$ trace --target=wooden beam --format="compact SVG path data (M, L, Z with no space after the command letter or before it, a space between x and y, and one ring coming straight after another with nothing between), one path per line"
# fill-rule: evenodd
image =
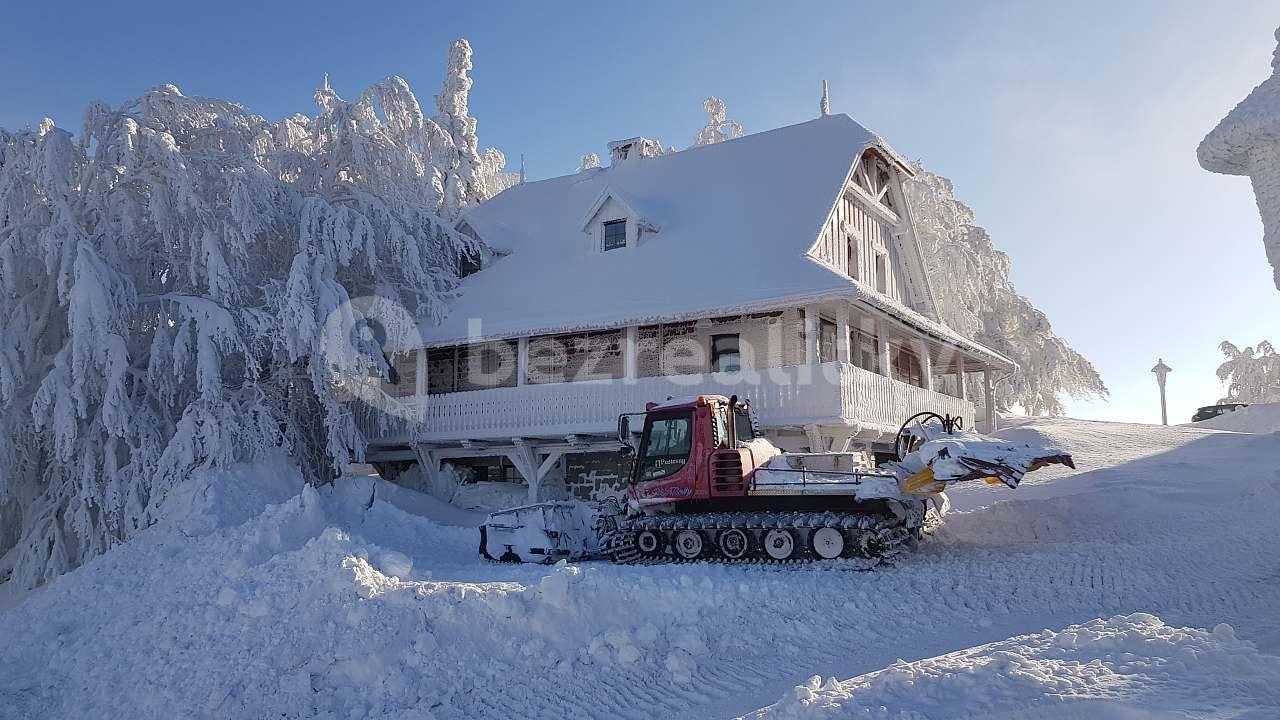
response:
M623 378L629 380L635 380L638 376L638 327L633 325L625 327L623 341Z
M416 352L415 362L416 366L416 376L415 395L420 398L426 395L427 391L427 350L420 348Z
M845 303L841 302L837 307L836 314L837 336L837 361L845 363L851 362L850 338L850 329L849 325L850 315L850 307Z
M527 384L528 364L528 348L529 338L527 336L518 338L517 343L517 386L523 386Z
M986 427L983 432L990 434L994 432L998 429L997 424L997 417L994 405L994 393L993 372L990 368L983 371L983 381Z
M820 361L819 344L819 312L817 306L809 305L804 307L803 314L803 327L805 346L805 364L816 364Z
M553 451L544 458L538 467L536 474L539 486L542 480L556 463L565 453L562 451Z

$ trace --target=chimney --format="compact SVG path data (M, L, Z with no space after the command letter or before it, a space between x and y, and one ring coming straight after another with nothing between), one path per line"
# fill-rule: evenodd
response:
M628 161L646 157L652 157L662 154L662 147L658 142L642 137L634 137L622 140L612 141L607 144L612 166Z

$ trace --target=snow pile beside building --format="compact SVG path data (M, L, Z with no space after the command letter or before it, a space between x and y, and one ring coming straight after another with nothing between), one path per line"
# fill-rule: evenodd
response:
M1169 626L1153 615L1138 613L1010 639L916 662L898 662L884 669L841 682L816 676L776 704L751 716L776 720L799 720L803 718L1072 717L1119 720L1196 717L1262 717L1263 708L1280 709L1280 657L1262 654L1250 643L1237 638L1232 627L1222 623L1210 631Z
M1280 403L1262 403L1252 405L1194 424L1193 427L1247 433L1263 433L1280 432Z

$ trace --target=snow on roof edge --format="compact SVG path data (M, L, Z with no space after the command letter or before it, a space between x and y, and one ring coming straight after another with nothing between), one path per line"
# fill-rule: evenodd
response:
M703 307L680 313L670 313L591 321L555 326L530 326L515 334L510 331L497 333L424 339L421 346L425 348L445 347L460 344L514 339L515 337L552 335L685 321L705 317L777 311L824 300L846 299L850 301L861 300L938 340L958 346L975 354L986 356L1011 370L1018 368L1018 363L993 349L965 337L954 330L871 290L858 281L842 277L851 284L848 289L818 291L781 296L769 301ZM808 260L829 271L825 264L806 255Z

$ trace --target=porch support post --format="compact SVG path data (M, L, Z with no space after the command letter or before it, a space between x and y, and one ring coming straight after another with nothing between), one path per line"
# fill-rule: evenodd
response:
M993 375L992 370L988 368L983 371L983 379L986 431L986 433L991 433L997 430L997 421L994 403L994 398Z
M888 341L888 331L889 327L888 323L881 319L877 319L876 324L876 337L879 372L884 376L892 379L893 375L891 366L890 349Z
M441 460L437 452L416 444L413 449L418 459L419 465L427 481L429 488L432 492L438 491L441 477Z
M427 350L424 348L419 348L416 352L416 378L415 395L421 397L425 395L427 391L427 380L426 376L427 370Z
M831 448L828 439L823 434L818 426L813 424L804 426L805 433L809 442L810 452L826 452Z
M819 360L819 318L817 306L810 305L804 307L803 316L803 324L805 344L805 364L816 364Z
M917 353L920 359L922 380L922 387L927 390L934 391L933 367L929 344L924 339L918 339L916 342Z
M638 373L638 326L628 326L624 328L623 341L624 379L629 380L637 379Z
M528 499L530 503L538 502L539 479L538 473L539 465L534 446L526 442L524 438L512 438L513 447L506 454L526 481L528 488Z
M966 382L966 361L964 355L957 355L957 376L959 388L959 398L962 400L968 400L968 396Z
M842 303L837 309L836 315L837 333L837 360L843 363L847 363L851 362L850 344L850 331L849 327L850 311L848 305Z
M517 369L516 374L517 386L523 386L527 384L528 362L528 337L519 337L517 343Z

